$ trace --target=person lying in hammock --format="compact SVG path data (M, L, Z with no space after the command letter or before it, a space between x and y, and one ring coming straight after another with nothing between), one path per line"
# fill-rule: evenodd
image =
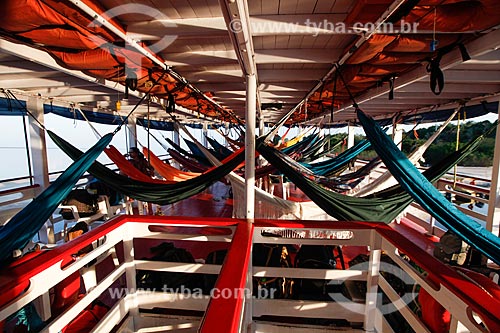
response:
M136 147L131 147L128 154L129 160L134 166L136 168L142 172L143 173L151 177L155 176L154 175L154 170L150 164L148 162L145 157L140 150Z

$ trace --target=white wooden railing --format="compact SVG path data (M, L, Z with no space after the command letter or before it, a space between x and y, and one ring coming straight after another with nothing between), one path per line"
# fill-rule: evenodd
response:
M415 284L426 290L450 311L452 318L451 332L500 332L500 300L473 281L444 265L386 225L362 222L346 222L330 223L311 221L306 225L295 221L248 221L235 219L179 218L122 215L65 245L15 263L0 273L0 286L5 292L0 297L0 322L33 301L47 324L42 332L58 332L94 301L114 288L124 292L115 295L113 306L91 332L108 332L114 329L118 332L147 332L174 331L184 329L188 332L278 332L329 331L326 327L308 325L307 318L318 318L326 320L344 320L351 326L349 332L394 332L383 315L395 310L417 332L430 332L427 327L409 306L415 295L409 292L410 298L398 294L381 273L390 271L402 273L407 284ZM369 248L369 266L343 270L251 267L251 243L333 245L342 247L361 246ZM246 293L231 294L223 298L223 291L245 288L252 290L252 277L276 277L323 279L329 281L359 280L365 284L368 291L365 302L359 303L333 296L331 301L311 301L295 299L257 299ZM137 269L145 270L192 273L221 273L215 286L220 292L218 297L185 293L138 290L136 280ZM212 242L228 244L229 252L223 265L209 265L199 261L191 264L153 261L137 257L146 243L155 244L165 240L189 242L199 249ZM55 318L51 314L49 290L75 272L80 272L84 281L85 289L84 296ZM70 256L92 243L95 249L75 261L63 264ZM396 307L392 310L379 305L381 289ZM98 281L101 262L112 261L112 268ZM380 258L383 251L395 262L388 267ZM189 311L187 315L167 315L169 309ZM431 283L421 271L432 272L434 277ZM402 252L407 255L419 269L402 258ZM120 283L122 289L117 289L115 283Z

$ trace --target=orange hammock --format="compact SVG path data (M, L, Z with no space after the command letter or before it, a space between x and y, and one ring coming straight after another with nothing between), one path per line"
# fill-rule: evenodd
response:
M169 164L165 163L150 151L147 147L143 147L143 152L145 156L149 156L150 162L154 169L164 178L169 181L182 181L190 179L200 175L201 173L181 171L176 168L169 165Z
M108 149L107 147L104 151L109 158L117 165L121 172L122 172L126 175L132 179L151 183L168 184L172 184L176 182L172 181L168 181L157 179L152 178L146 175L132 165L114 146L110 145Z

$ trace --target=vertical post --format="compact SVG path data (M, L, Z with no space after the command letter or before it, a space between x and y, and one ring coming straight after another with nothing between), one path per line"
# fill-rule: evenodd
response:
M177 122L174 123L173 141L176 144L180 146L180 135L179 126Z
M227 134L227 136L228 137L224 136L224 142L226 147L231 148L231 144L230 146L228 139L229 135L229 127L230 123L229 122L225 122L224 127L225 127L225 131Z
M38 122L43 125L44 123L43 102L40 97L29 97L27 103L27 108L38 121L35 121L31 116L29 119L30 146L32 159L34 183L40 185L39 191L41 192L49 186L48 166L47 147L46 148L45 130L39 127Z
M488 205L488 212L486 220L486 228L494 234L496 235L500 235L499 227L500 223L500 190L499 186L500 182L500 171L499 173L500 165L500 130L497 128L496 134L494 155L489 198ZM498 107L500 111L500 100ZM500 118L500 113L499 114L499 120Z
M174 128L173 132L172 141L176 144L180 146L180 141L179 126L177 122L174 122ZM180 169L180 165L177 161L173 159L172 162L174 167Z
M364 328L366 332L376 332L375 321L378 302L379 301L378 286L381 252L381 237L374 229L371 232L370 250L369 265L368 270L367 287Z
M127 223L121 228L125 228L124 233L123 243L124 255L124 261L126 265L125 273L127 293L127 297L126 310L129 311L132 319L132 323L135 331L135 323L139 314L139 302L137 296L136 271L134 260L134 248L133 244L135 224L133 223Z
M132 114L128 119L127 127L128 129L128 139L130 147L137 147L137 132L136 119Z
M208 134L208 125L205 121L203 124L202 133L202 141L201 139L202 144L204 147L208 147L208 142L207 138Z
M32 161L33 181L40 186L35 193L37 195L44 191L50 184L49 175L47 150L45 134L45 130L39 126L39 123L44 125L43 100L37 96L35 97L29 97L27 101L27 109L32 113L33 117L29 117L30 152L31 150ZM38 234L41 242L51 244L55 243L54 229L52 224L48 221L47 221L40 230ZM34 116L37 120L33 119Z
M256 118L256 95L257 83L255 74L246 76L247 89L246 94L246 112L245 117L246 121L245 148L245 203L246 219L253 219L255 215L254 208L255 210L255 192L254 188L255 184L255 140Z
M352 126L350 122L348 125L348 134L347 145L347 149L348 149L354 146L354 132L355 126Z
M403 129L401 125L396 123L393 123L393 132L392 134L393 138L393 142L397 145L400 150L402 150L402 149Z

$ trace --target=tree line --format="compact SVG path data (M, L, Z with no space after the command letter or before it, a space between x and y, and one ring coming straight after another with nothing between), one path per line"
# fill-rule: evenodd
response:
M458 136L459 147L461 147L485 132L493 125L490 121L476 122L469 121L458 126L449 124L427 150L423 155L425 162L421 165L431 166L444 157L456 150L457 140L457 132L459 129L459 138ZM492 166L495 142L495 131L491 132L476 150L459 164L465 166L485 167ZM402 151L407 155L420 145L424 144L426 140L435 133L439 125L429 127L405 132L403 133ZM378 156L373 149L369 149L360 154L359 158L368 160ZM356 134L354 142L358 142L366 137ZM345 136L345 134L338 134L339 138ZM339 151L345 149L345 146L339 148Z

